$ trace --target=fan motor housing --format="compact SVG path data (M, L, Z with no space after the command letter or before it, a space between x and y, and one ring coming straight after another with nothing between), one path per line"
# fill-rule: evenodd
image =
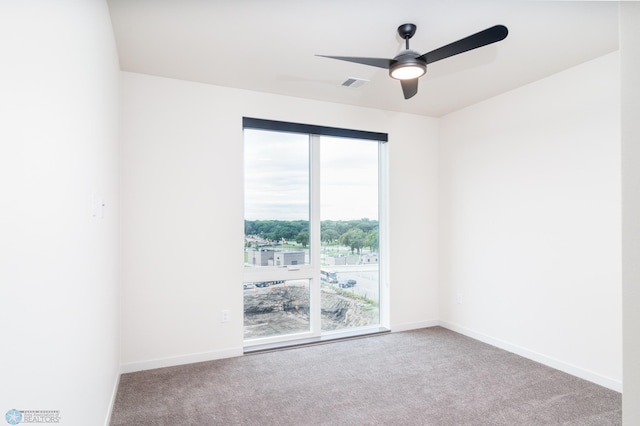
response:
M393 59L394 63L389 68L389 75L393 78L399 80L418 78L426 73L426 61L417 58L421 55L417 52L412 50L404 50Z

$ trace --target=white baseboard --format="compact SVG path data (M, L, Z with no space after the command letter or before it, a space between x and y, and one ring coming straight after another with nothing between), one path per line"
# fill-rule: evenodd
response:
M440 322L437 320L428 320L426 321L422 321L409 323L393 324L391 328L391 332L397 332L406 331L423 328L434 327L440 325Z
M226 358L241 356L243 355L243 350L242 346L237 348L231 348L217 351L191 354L184 355L131 363L123 364L121 367L122 374L152 369L168 367L193 363L209 361Z
M118 371L115 378L111 397L109 402L108 409L105 421L104 426L109 426L111 422L111 419L119 385L121 373L122 372Z
M519 346L475 331L446 321L439 321L439 325L453 331L475 339L507 351L535 361L547 366L586 380L618 392L622 392L622 382L576 366Z

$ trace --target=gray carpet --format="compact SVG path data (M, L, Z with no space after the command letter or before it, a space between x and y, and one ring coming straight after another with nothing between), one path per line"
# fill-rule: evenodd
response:
M435 327L233 358L126 374L122 375L110 425L378 425L621 425L621 394L442 328Z

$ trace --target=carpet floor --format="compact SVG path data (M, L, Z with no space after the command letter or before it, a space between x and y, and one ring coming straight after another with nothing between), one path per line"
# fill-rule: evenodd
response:
M621 425L621 394L440 327L434 327L249 355L239 357L132 373L122 375L112 414L111 426L178 425L516 425L555 425L596 426Z

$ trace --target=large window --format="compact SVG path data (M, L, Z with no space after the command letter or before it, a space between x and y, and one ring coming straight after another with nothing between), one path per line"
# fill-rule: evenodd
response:
M244 281L244 336L247 345L325 335L347 330L378 329L381 319L381 270L384 248L384 206L380 201L384 196L385 134L295 124L244 118L245 184Z

